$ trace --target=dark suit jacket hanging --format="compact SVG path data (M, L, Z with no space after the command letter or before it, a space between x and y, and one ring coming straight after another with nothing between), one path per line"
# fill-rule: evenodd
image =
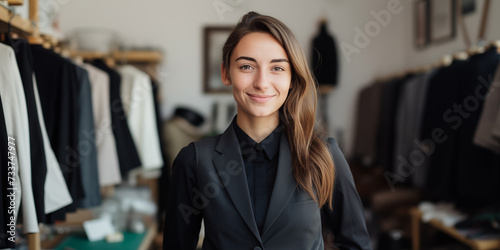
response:
M78 169L80 166L80 158L78 154L78 145L79 141L78 132L79 113L78 104L78 88L75 65L52 51L45 49L40 45L31 45L34 62L34 68L47 132L51 145L58 160L67 185L74 202L82 199L85 195L82 185L81 175ZM65 219L65 213L76 210L74 203L51 214L48 220L52 221L56 219Z
M323 23L320 27L320 31L318 35L314 38L313 42L312 55L312 66L314 75L320 85L325 84L332 85L336 85L338 80L338 64L337 51L336 47L335 40L330 34L328 34L326 23Z

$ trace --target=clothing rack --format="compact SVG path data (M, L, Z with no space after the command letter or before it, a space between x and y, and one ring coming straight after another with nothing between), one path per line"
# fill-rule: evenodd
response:
M116 51L109 53L98 52L86 51L69 51L69 57L79 57L85 60L106 59L110 59L116 62L125 63L138 63L157 64L162 61L162 54L158 51L152 51L132 50L128 51L122 50L118 50L120 51Z
M452 55L443 55L437 62L432 64L405 70L395 73L389 75L376 77L374 81L385 81L396 78L404 76L408 74L413 74L426 72L433 68L437 68L443 66L447 66L454 59L459 59L464 60L468 59L463 55L468 55L468 56L484 52L487 49L493 46L499 48L499 54L500 52L500 40L493 41L489 43L485 43L485 33L488 22L490 5L491 5L491 0L485 0L485 1L480 18L479 30L477 40L477 46L471 44L467 29L461 12L462 2L463 1L459 0L457 6L456 10L459 24L462 30L464 42L467 48L466 50L457 52ZM485 47L484 44L489 44Z
M7 7L1 4L0 11L0 31L10 31L14 32L23 37L26 37L30 43L35 44L41 43L43 40L40 38L38 26L38 0L30 0L29 5L29 19L23 18L16 14ZM40 250L41 248L40 233L27 233L28 245L28 250ZM22 5L24 0L10 0L7 2L11 5Z
M488 45L483 47L479 46L473 46L465 50L456 52L451 54L442 55L436 62L425 65L403 70L398 72L386 75L375 77L375 82L385 82L392 79L403 77L406 75L411 74L425 73L432 69L447 66L455 59L463 60L467 60L468 57L473 55L482 53L492 47L498 48L498 53L500 53L500 40L494 40L496 41L491 41Z

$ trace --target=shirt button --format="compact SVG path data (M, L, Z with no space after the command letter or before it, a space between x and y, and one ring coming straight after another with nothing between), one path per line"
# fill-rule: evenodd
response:
M262 151L263 148L262 147L260 144L256 144L255 147L256 150L258 151Z
M257 246L253 249L256 250L262 250L262 248L258 246Z

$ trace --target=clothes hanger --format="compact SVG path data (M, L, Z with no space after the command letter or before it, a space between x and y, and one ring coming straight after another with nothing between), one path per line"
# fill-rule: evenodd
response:
M8 27L7 32L3 34L3 41L7 44L12 47L14 47L15 44L12 37L12 21L16 15L13 13L11 17L9 19L8 23ZM10 10L8 11L11 13L12 13Z
M441 56L440 60L433 65L435 69L436 68L446 67L449 66L453 61L453 56L448 54Z
M474 45L470 47L467 51L467 52L469 55L470 56L476 55L478 54L482 54L486 50L484 46L480 46Z
M497 40L493 41L489 44L486 46L486 50L488 50L492 48L496 48L498 54L499 53L500 55L500 40Z
M468 60L469 56L469 54L465 51L461 51L453 54L453 59L456 60Z

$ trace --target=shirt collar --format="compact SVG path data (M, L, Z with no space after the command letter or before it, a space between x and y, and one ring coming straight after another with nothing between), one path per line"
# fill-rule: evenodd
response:
M253 150L261 147L269 160L273 160L279 151L279 148L281 136L283 130L283 126L281 124L276 127L271 134L268 135L265 139L258 143L245 133L238 125L236 121L236 116L232 122L233 127L239 143L243 158L247 159L254 155Z

